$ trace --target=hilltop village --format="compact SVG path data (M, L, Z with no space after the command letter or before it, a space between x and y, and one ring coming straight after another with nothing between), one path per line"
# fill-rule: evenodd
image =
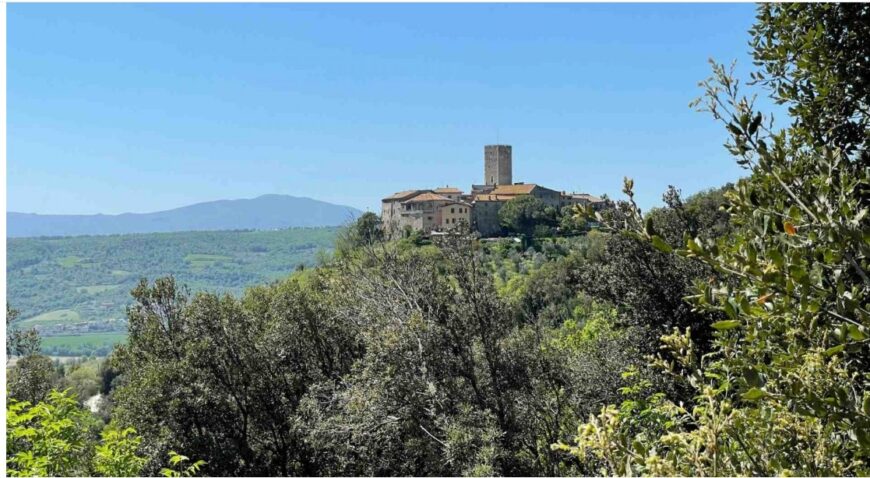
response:
M499 211L505 203L517 197L530 195L557 209L573 205L589 205L599 209L606 204L606 200L584 193L569 193L553 190L533 183L513 182L512 171L512 147L508 145L485 145L484 150L484 184L471 186L471 192L465 193L458 188L444 187L401 191L382 199L381 220L387 236L394 236L408 230L430 233L444 232L461 227L467 227L485 237L496 235L500 232Z

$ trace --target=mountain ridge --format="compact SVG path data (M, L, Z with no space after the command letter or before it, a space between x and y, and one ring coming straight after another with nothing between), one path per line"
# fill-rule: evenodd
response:
M246 229L263 230L293 227L318 227L343 225L360 215L362 211L349 206L335 204L310 198L276 194L267 194L253 198L225 199L203 202L161 211L145 213L85 214L72 215L7 212L7 237L32 237L98 235L141 233Z

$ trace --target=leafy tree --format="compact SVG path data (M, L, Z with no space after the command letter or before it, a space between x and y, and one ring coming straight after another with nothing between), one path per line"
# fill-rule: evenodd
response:
M58 388L69 389L78 397L84 400L93 396L100 392L101 381L98 372L98 366L94 360L85 363L68 365L62 378L58 380Z
M6 471L11 476L139 476L147 459L139 454L141 439L132 428L119 429L113 422L101 430L102 423L80 405L75 395L65 391L52 390L45 401L34 404L26 401L10 400L6 407L7 451ZM206 462L199 460L178 475L171 476L194 476ZM170 452L170 465L179 464L176 452Z
M45 401L33 405L29 402L12 399L7 405L6 423L7 431L7 471L10 476L86 476L91 474L90 466L94 451L93 444L99 424L87 411L81 408L75 397L63 392L51 391Z
M663 196L666 207L652 209L646 216L651 232L659 236L672 246L677 247L683 244L685 234L707 240L726 236L732 232L733 228L730 222L730 215L726 210L728 203L726 193L734 188L732 184L728 184L722 187L696 193L685 200L681 198L680 191L671 185Z
M695 401L682 405L653 394L646 400L627 400L620 408L608 406L580 428L574 445L558 445L580 459L600 466L603 473L671 475L801 474L806 475L867 474L870 451L870 349L870 311L866 310L870 283L867 273L870 250L868 238L868 85L868 6L853 4L759 5L758 23L752 30L756 61L764 71L754 76L777 100L786 103L794 118L790 126L778 131L738 90L738 83L724 67L714 64L714 77L706 82L706 109L725 124L731 136L727 147L752 174L728 193L731 221L738 227L733 236L713 242L690 238L677 253L704 262L722 276L710 282L699 281L691 301L697 309L728 316L711 324L716 331L713 354L701 355L690 332L676 331L662 339L670 354L656 364L697 391ZM670 251L670 245L641 226L643 219L638 210L628 207L629 229L648 237L659 250ZM625 186L631 198L631 183Z
M14 366L8 370L7 381L7 396L12 399L34 403L43 401L60 378L51 360L43 355L29 355L17 360Z
M561 209L559 216L559 233L565 235L576 235L590 231L591 222L587 220L587 215L583 212L586 210L577 204L572 206L566 206Z
M203 466L207 463L202 460L198 460L183 468L185 462L189 461L188 457L172 452L169 453L170 458L169 460L171 468L165 468L161 469L161 475L172 478L196 476L202 466Z
M489 473L504 469L510 458L502 452L518 430L511 408L517 387L510 374L509 360L498 340L510 332L512 317L504 309L468 247L468 238L447 238L455 247L409 249L387 246L363 249L359 260L340 262L335 291L339 314L354 317L365 351L341 386L322 390L307 402L313 428L311 439L325 467L324 474L432 474ZM324 393L332 399L319 398Z
M870 8L865 3L847 6L836 4L815 5L785 4L766 4L758 9L757 21L751 31L755 63L761 70L753 74L753 80L767 89L774 100L788 106L790 117L795 119L790 132L805 142L840 150L845 155L853 158L866 157L870 114L867 107L870 102L870 64L867 60L870 49Z
M365 212L356 221L339 233L336 239L336 249L341 253L346 253L353 249L379 242L384 240L384 232L380 218L375 214L371 212Z
M18 319L20 315L19 311L13 308L7 302L6 326L7 330L6 345L7 355L22 356L26 356L38 354L41 348L41 339L37 331L34 329L23 331L12 328L14 321Z
M146 458L137 454L141 444L141 437L137 436L135 430L131 427L120 429L111 425L104 428L101 434L102 443L96 446L93 467L94 472L101 476L110 476L121 477L138 476L146 462Z
M318 474L298 411L301 400L312 385L337 381L347 371L358 348L354 324L333 312L319 290L324 286L322 272L308 271L283 282L249 290L243 299L200 293L191 298L169 278L158 279L152 286L144 281L132 292L138 303L129 309L129 342L117 350L112 363L121 374L121 384L112 391L115 419L126 426L136 427L148 447L149 462L143 470L151 474L159 473L163 456L175 447L207 460L209 473L220 475L261 475Z
M500 224L508 231L529 236L535 235L536 230L539 234L549 235L549 228L555 227L557 223L557 214L555 208L549 206L541 200L531 195L523 195L506 202L498 212ZM537 229L538 226L543 226L547 232Z
M397 243L362 249L354 261L339 260L333 290L339 314L354 317L365 350L343 382L314 389L305 400L305 414L312 429L309 437L323 474L385 475L402 474L426 475L497 474L513 475L575 473L579 470L565 465L547 445L557 438L570 436L573 426L571 419L612 397L619 385L617 370L642 359L635 349L624 345L634 339L617 333L578 347L566 361L566 348L556 348L552 323L561 321L562 306L548 303L573 300L571 291L562 291L528 306L497 294L487 263L500 253L484 253L471 237L437 238L433 246L406 248ZM602 383L594 380L609 374L618 380ZM514 253L514 248L495 247L502 252ZM578 311L578 320L586 320L585 311ZM614 346L624 353L612 353Z

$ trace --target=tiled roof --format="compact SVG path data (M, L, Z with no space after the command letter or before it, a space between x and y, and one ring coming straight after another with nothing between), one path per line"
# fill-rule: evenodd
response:
M387 197L382 199L382 201L394 201L407 199L413 196L428 191L426 190L408 190L404 191L398 192Z
M500 185L495 188L492 192L492 194L497 195L517 195L530 194L533 189L538 186L535 184L514 184L512 185Z
M454 201L441 195L430 192L427 192L414 197L404 202L415 202L438 201Z

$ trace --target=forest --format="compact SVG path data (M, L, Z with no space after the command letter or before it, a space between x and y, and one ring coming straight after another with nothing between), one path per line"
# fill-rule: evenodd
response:
M870 473L870 277L870 5L832 4L760 4L749 38L756 69L747 81L735 77L731 67L711 61L712 72L693 107L722 125L726 148L746 173L738 182L685 197L676 186L663 192L663 206L643 212L634 204L633 179L625 178L624 197L604 212L575 208L572 221L599 224L598 229L575 237L549 237L533 232L527 241L484 242L470 234L383 240L377 217L369 213L337 235L334 252L314 267L296 271L280 281L249 287L240 295L187 291L173 276L139 281L132 290L134 302L127 310L128 337L96 372L106 398L92 414L49 359L39 354L39 334L20 329L7 338L7 347L19 356L7 382L7 472L12 476L185 476L396 475L439 476L643 475L658 476L865 476ZM753 94L765 94L789 111L780 121L757 109Z

